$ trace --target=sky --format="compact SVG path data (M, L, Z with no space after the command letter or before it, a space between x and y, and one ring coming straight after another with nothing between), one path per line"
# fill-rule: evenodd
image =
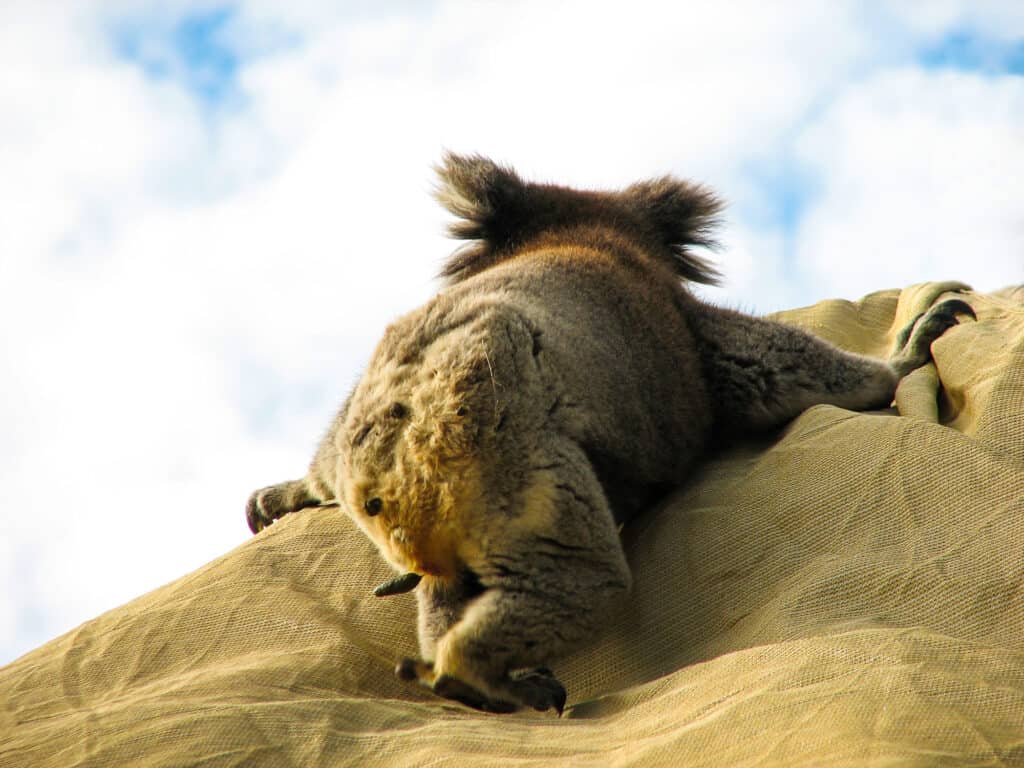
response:
M302 475L320 436L390 320L427 300L438 287L434 277L454 245L443 236L447 217L431 198L433 167L445 149L489 155L532 179L605 189L666 172L709 184L728 202L716 258L724 284L700 292L711 301L758 313L938 279L957 279L985 291L1024 281L1024 6L1021 2L615 2L156 2L11 0L0 5L0 526L0 665L103 612L187 573L248 540L243 504L252 489Z

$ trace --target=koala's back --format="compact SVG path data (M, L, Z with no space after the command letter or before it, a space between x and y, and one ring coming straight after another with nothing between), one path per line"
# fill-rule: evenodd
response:
M487 432L492 445L476 443L473 451L500 474L522 462L535 443L556 434L567 437L587 452L618 519L628 519L664 487L678 482L704 447L712 418L698 354L686 318L686 305L695 301L679 284L678 277L609 232L598 229L579 229L520 251L515 258L448 287L427 304L390 326L354 396L353 408L364 411L368 398L380 409L389 402L416 399L419 411L450 400L453 392L470 392L472 381L483 380L479 395L488 400L472 408L478 430ZM484 481L492 488L507 485L508 478L488 475ZM491 436L500 419L504 434ZM384 444L381 453L389 455L393 448Z
M707 396L693 337L685 319L684 305L691 300L674 276L651 265L628 261L636 256L616 251L616 245L583 243L547 251L540 247L536 253L500 268L480 282L507 283L505 290L509 303L539 325L540 363L549 368L568 404L578 404L582 417L579 424L568 418L564 425L598 462L600 472L611 468L599 465L611 460L630 466L638 481L655 482L677 477L679 465L687 465L703 444L710 422Z

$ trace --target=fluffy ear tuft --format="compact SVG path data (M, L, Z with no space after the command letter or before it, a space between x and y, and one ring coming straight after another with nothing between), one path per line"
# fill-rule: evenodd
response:
M668 264L682 279L713 284L719 275L709 262L691 251L692 246L716 247L712 232L723 204L706 188L668 176L631 185L621 192L600 192L524 182L514 171L479 155L459 155L448 151L437 168L439 182L435 197L458 219L448 227L453 238L471 241L451 256L440 274L455 283L512 256L516 248L543 233L591 227L614 230L634 240L652 257Z
M724 207L723 202L710 190L702 185L680 180L671 176L665 176L660 178L636 183L624 190L622 195L631 205L637 217L653 229L651 236L667 248L671 255L675 271L684 279L706 284L717 284L720 274L707 260L693 253L690 247L697 246L715 250L720 247L713 234L720 222L719 215Z
M456 239L473 241L453 255L445 265L440 275L457 281L484 269L501 259L512 244L521 229L528 226L526 185L514 171L479 155L462 155L446 152L440 165L435 168L440 181L435 193L436 199L450 212L460 218L448 226L449 235Z

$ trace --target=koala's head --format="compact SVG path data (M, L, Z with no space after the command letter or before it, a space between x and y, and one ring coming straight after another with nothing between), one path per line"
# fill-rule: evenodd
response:
M716 248L714 232L723 203L712 192L698 184L668 176L642 181L618 191L592 191L524 181L514 170L481 156L447 153L437 168L439 183L435 194L440 203L458 218L448 229L453 238L470 241L449 259L441 274L451 282L463 281L513 256L517 250L545 233L583 226L611 228L626 236L684 280L716 284L719 272L692 247Z
M470 519L501 505L486 479L495 465L507 463L498 459L511 399L520 391L510 386L510 366L514 368L516 353L505 348L511 336L486 333L479 326L487 320L478 316L476 324L457 325L433 338L416 340L415 323L423 320L418 316L400 321L388 331L350 401L346 416L336 437L339 456L337 495L345 510L399 570L445 577L453 576L463 561Z

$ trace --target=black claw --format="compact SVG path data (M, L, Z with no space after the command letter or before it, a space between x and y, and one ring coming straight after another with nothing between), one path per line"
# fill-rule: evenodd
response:
M403 681L410 682L418 680L417 663L415 659L409 658L404 658L396 665L395 672L396 676Z
M480 711L498 714L515 713L521 704L542 712L552 708L561 716L564 710L567 696L564 687L547 668L522 671L507 679L506 683L511 699L494 698L456 677L445 674L439 675L428 683L433 676L432 663L404 657L396 666L395 673L398 678L408 682L417 681L429 688L439 697L456 702Z
M966 315L975 320L977 319L974 309L967 303L959 299L949 299L939 304L936 311L948 316L954 317L961 314Z
M564 708L567 696L564 686L554 676L551 670L544 667L520 673L510 681L514 692L529 706L540 712L553 708L561 715Z
M563 713L567 698L567 694L564 688L561 688L560 692L556 697L553 703L553 706L560 718Z
M925 338L929 344L940 336L948 329L958 324L957 314L965 314L976 319L973 309L963 301L957 300L949 300L936 306L932 311L928 313L919 327L915 331L914 337Z
M972 307L961 300L951 299L937 305L925 316L923 327L933 329L937 331L943 331L957 324L957 315L964 314L976 320L976 316Z
M554 708L560 716L564 708L567 697L567 693L564 687L561 683L553 678L549 678L545 686L548 697L547 705L543 711L549 708Z
M919 314L898 333L895 342L895 350L905 350L911 341L918 343L923 336L929 344L958 322L957 315L965 315L975 320L978 318L973 308L963 300L957 299L948 299L934 306L926 312Z

